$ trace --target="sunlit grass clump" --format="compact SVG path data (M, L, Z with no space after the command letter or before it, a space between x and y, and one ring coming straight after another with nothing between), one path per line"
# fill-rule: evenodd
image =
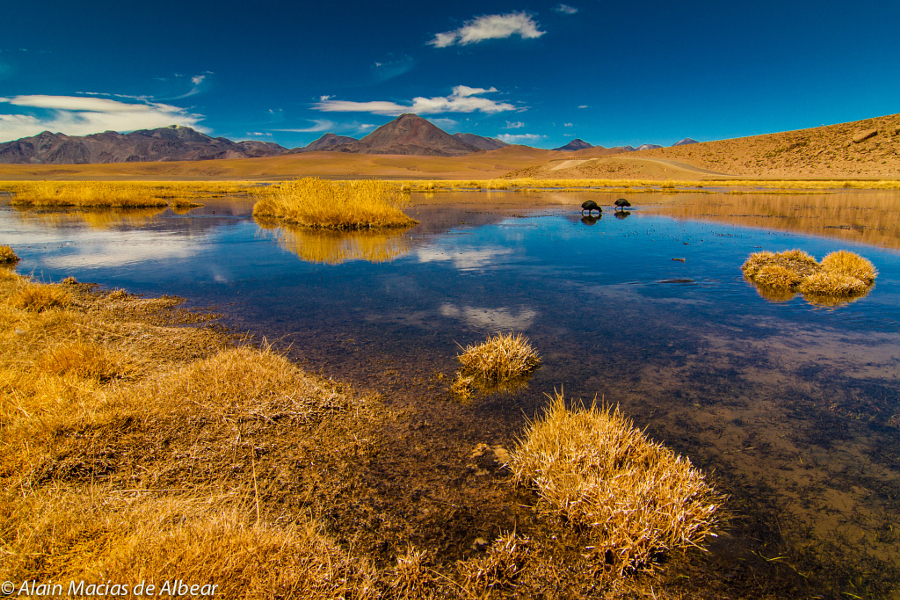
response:
M765 298L790 299L794 293L801 292L812 303L833 305L866 294L875 280L877 273L873 264L868 260L854 253L842 250L830 253L820 263L803 250L791 250L779 253L764 251L751 254L742 266L742 270L747 279L757 284Z
M537 352L526 337L520 333L516 335L499 333L480 344L469 345L457 358L462 365L462 370L469 374L479 376L491 381L497 381L522 376L535 370L540 365L540 359Z
M6 245L0 245L0 265L13 265L19 262L19 258L11 247Z
M401 211L407 198L396 185L374 180L339 182L329 181L316 178L304 178L299 180L274 185L254 190L254 195L258 198L253 213L255 217L272 219L308 227L335 229L363 229L379 227L403 227L417 223Z
M669 550L701 546L717 526L719 510L724 498L707 483L704 476L688 459L678 456L662 445L651 441L615 408L567 408L562 393L557 393L542 418L531 424L523 439L512 453L510 465L518 482L538 490L542 510L561 516L574 526L586 528L599 559L620 572L649 566L656 557Z
M29 283L21 286L10 298L10 304L17 308L24 309L31 312L41 312L56 308L65 308L71 303L71 296L64 290L54 286Z

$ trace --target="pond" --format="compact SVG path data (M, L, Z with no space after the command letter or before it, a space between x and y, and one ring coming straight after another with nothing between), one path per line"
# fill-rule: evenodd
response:
M796 593L820 597L890 595L900 576L900 193L876 192L789 195L705 193L627 195L634 208L627 214L613 214L614 196L598 192L458 192L414 196L409 213L421 223L406 231L336 235L255 223L247 198L214 199L190 211L68 212L24 211L0 206L0 238L21 256L18 271L48 282L68 277L149 295L174 294L221 314L222 323L279 347L307 369L375 391L400 415L377 457L359 470L367 491L334 508L331 525L341 536L376 554L381 546L410 541L449 561L466 555L475 538L493 539L500 531L536 532L542 527L529 491L514 489L503 471L485 472L472 457L478 444L509 449L556 389L570 398L616 405L653 439L692 459L728 497L729 523L708 553L691 556L681 572L703 569L696 594L744 597ZM860 253L875 264L879 277L868 295L835 305L762 293L743 278L740 266L751 252L802 248L817 258L840 248ZM542 356L542 365L524 387L462 400L448 393L460 348L500 331L524 332ZM374 512L383 516L378 535L354 537L353 525ZM579 204L588 197L607 207L600 219L583 218Z

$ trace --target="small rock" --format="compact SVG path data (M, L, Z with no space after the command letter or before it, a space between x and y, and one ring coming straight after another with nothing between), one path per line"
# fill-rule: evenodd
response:
M878 131L877 129L869 129L857 133L853 136L852 141L854 143L859 143L877 135Z

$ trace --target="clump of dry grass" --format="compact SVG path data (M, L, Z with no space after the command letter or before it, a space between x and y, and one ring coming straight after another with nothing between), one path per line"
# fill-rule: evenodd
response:
M68 292L55 286L48 285L26 284L10 297L10 304L15 307L27 310L33 312L40 312L56 308L66 308L71 302L71 297Z
M256 217L273 219L308 227L335 229L366 229L376 227L402 227L412 225L415 221L401 211L407 199L396 185L374 180L341 182L334 182L310 177L257 189L252 192L257 198L253 213Z
M804 278L796 271L778 264L762 266L756 273L754 279L759 283L767 287L782 290L790 290L796 287Z
M873 264L868 260L854 253L842 250L830 253L819 263L806 252L799 250L791 250L779 253L764 251L751 254L742 266L746 278L759 285L760 294L779 302L792 298L794 293L802 292L807 300L816 304L827 304L834 305L867 293L875 279L877 273Z
M587 529L599 558L620 572L650 565L656 556L669 550L690 547L701 547L706 538L713 536L723 498L705 480L704 475L685 458L679 457L662 445L651 441L616 410L596 407L567 409L562 393L557 393L541 419L531 424L524 437L511 454L511 467L517 482L533 487L539 492L542 509L563 517L572 524Z
M484 557L460 563L459 567L464 580L464 584L466 588L475 592L475 597L480 597L494 590L500 590L515 587L516 581L528 566L530 557L529 538L517 535L513 532L509 532L498 537L491 546Z
M11 247L6 245L0 245L0 265L6 265L15 264L19 262L19 258Z
M135 375L138 368L126 354L94 343L79 340L73 342L60 344L50 349L38 359L37 365L43 371L61 376L72 374L78 377L106 382L115 379L129 378Z
M868 284L858 278L843 274L829 271L822 271L804 279L798 289L805 294L821 295L834 297L853 296L863 293L869 288Z
M457 358L462 365L462 372L482 377L490 381L497 381L522 376L535 370L540 365L540 358L528 339L520 333L516 335L499 333L480 344L468 345Z
M843 250L839 250L826 255L821 262L821 267L826 271L855 278L867 285L873 283L876 277L877 272L873 264L867 259L857 254Z

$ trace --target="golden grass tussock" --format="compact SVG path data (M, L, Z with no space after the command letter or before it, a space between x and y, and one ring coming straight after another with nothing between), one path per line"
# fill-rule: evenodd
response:
M517 377L527 374L535 370L540 364L540 357L526 336L520 333L516 335L498 333L482 343L469 345L464 350L457 358L462 365L463 372L482 377L488 380L495 381Z
M475 597L481 597L493 591L515 588L517 580L527 568L530 558L530 539L510 531L499 536L490 547L484 556L477 559L468 561L460 564L460 570L464 578L464 586L473 593Z
M791 299L796 292L802 292L807 300L815 304L836 305L848 300L857 298L869 292L877 274L874 266L868 259L844 250L833 252L818 262L806 252L796 249L778 253L763 251L752 254L741 267L747 279L758 285L758 289L763 296L777 302L781 302Z
M232 492L219 493L214 499L193 494L177 496L120 493L95 485L82 492L65 488L33 493L23 499L5 492L2 532L10 553L3 556L6 577L20 582L26 580L63 582L65 592L70 581L84 581L86 586L108 583L130 586L124 596L142 581L156 589L151 595L167 595L163 588L177 579L186 585L197 585L193 595L198 597L202 585L209 586L203 595L228 598L335 598L350 594L362 598L378 597L374 592L374 570L364 561L355 559L329 539L317 523L305 517L280 527L254 521L252 509Z
M69 293L65 290L57 287L34 284L27 284L19 288L9 299L12 306L34 312L40 312L57 308L66 308L71 302L71 298Z
M105 382L115 379L132 378L137 372L138 368L125 353L91 342L85 342L80 340L54 346L38 358L37 365L44 372L62 376L73 374L80 378L95 379L101 382Z
M256 189L252 193L257 199L253 212L254 216L309 227L331 229L363 229L385 227L406 227L417 223L401 211L408 201L397 185L374 180L335 182L310 177Z
M11 247L6 245L0 245L0 264L5 266L9 265L13 265L19 262L19 258Z
M660 444L651 441L616 409L596 407L567 409L562 393L556 393L542 418L530 425L524 437L511 454L510 466L518 483L537 489L542 510L561 516L573 525L587 529L599 559L609 564L620 573L651 565L658 555L678 548L701 547L717 526L719 510L724 500L691 463Z
M874 282L877 272L873 264L867 259L857 254L843 250L838 250L827 255L821 260L821 265L824 270L829 272L852 277L857 279L868 285Z
M0 181L0 189L12 193L11 205L22 207L110 207L121 208L162 207L169 206L181 208L200 205L194 201L198 198L244 192L251 188L251 184L238 182L159 182L143 181L125 182L103 181Z

